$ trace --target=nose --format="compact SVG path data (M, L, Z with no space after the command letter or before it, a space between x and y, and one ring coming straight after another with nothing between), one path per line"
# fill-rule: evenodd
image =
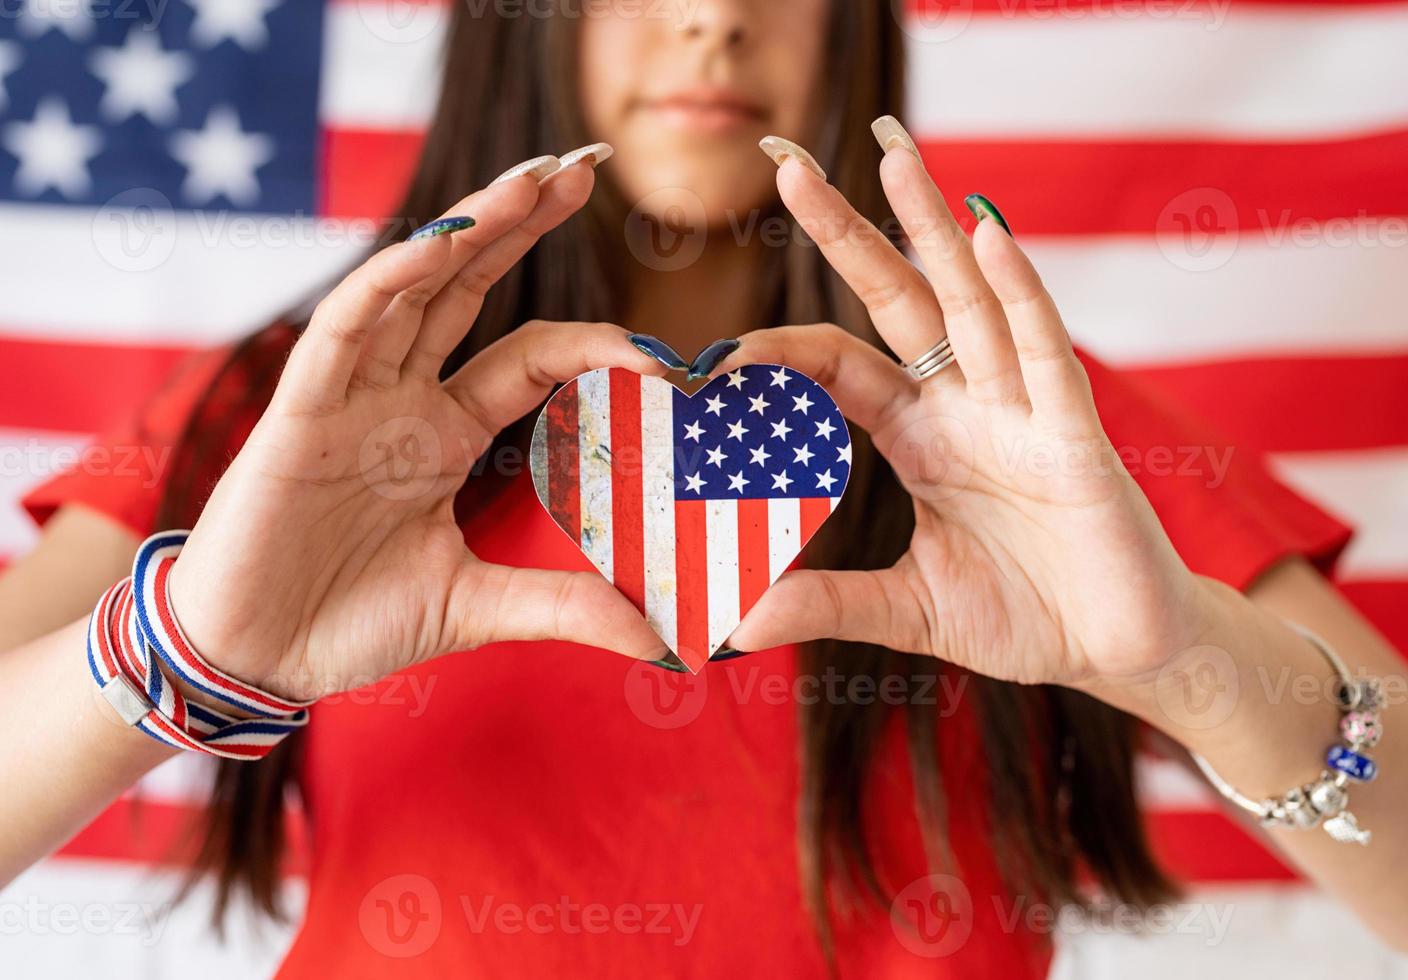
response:
M693 0L692 9L685 15L684 34L690 41L728 50L740 48L746 45L754 32L752 24L752 0ZM762 2L777 2L777 0L762 0Z

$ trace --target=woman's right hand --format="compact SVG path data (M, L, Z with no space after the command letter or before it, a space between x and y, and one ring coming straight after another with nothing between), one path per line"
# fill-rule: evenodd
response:
M351 274L320 304L290 357L270 406L217 486L171 573L171 602L190 641L214 666L248 683L289 698L311 699L365 684L437 655L503 640L568 639L651 660L663 654L663 645L630 602L596 573L514 568L486 563L467 550L452 504L474 463L504 427L538 405L557 383L594 368L617 366L660 376L664 368L629 345L621 328L603 324L533 322L495 343L442 384L438 372L480 311L485 293L542 235L581 208L594 186L591 164L577 164L538 184L531 175L515 178L472 195L447 213L475 217L472 229L387 247Z

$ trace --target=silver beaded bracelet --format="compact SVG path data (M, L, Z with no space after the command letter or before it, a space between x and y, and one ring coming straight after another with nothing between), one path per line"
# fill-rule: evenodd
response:
M1313 644L1330 663L1340 678L1336 698L1341 714L1339 730L1341 740L1326 751L1326 767L1315 781L1292 789L1278 797L1258 801L1245 796L1223 779L1204 758L1193 752L1192 759L1216 789L1238 807L1256 817L1263 826L1308 829L1320 826L1336 841L1368 845L1372 833L1360 828L1354 814L1348 810L1350 782L1369 782L1379 774L1376 762L1362 751L1375 746L1382 736L1381 712L1384 706L1382 683L1376 678L1355 679L1341 658L1319 636L1291 622L1293 628Z

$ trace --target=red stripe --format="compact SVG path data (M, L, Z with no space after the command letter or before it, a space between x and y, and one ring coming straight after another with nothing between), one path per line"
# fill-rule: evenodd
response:
M174 726L172 722L156 711L150 711L144 720L191 750L206 754L205 745L200 739L181 728ZM218 743L219 751L247 759L261 759L268 755L278 742L257 746L228 743Z
M1048 19L1059 13L1064 15L1074 11L1102 12L1114 19L1115 15L1127 16L1140 9L1108 0L1025 0L902 0L909 13L917 15L928 12L939 13L949 9L995 15L1034 14ZM1360 6L1392 5L1402 0L1231 0L1231 6L1284 5L1317 7L1329 10ZM1184 10L1185 0L1174 0L1161 4L1154 0L1146 5L1152 15L1165 17ZM434 7L447 5L450 0L397 0L404 5ZM330 0L335 5L367 4L370 0ZM1194 6L1213 8L1212 0L1193 0Z
M956 214L971 224L961 198L979 187L1009 215L1018 234L1149 234L1171 230L1169 209L1174 199L1212 205L1221 225L1239 228L1241 242L1294 243L1296 221L1408 214L1408 183L1401 179L1402 162L1408 155L1408 129L1355 138L1315 142L1101 141L1023 139L1015 132L1010 139L970 140L921 139L921 152ZM1204 188L1203 197L1182 197Z
M800 545L804 546L828 518L831 513L831 502L829 498L800 498Z
M711 652L708 643L708 600L706 502L701 499L675 502L677 617L677 655L691 669L697 671L705 664Z
M183 730L175 726L156 710L148 712L144 720L160 731L165 733L179 745L193 751L201 751L201 746L198 740L189 735Z
M549 401L546 408L546 443L548 466L548 510L555 522L574 540L580 541L580 498L578 396L578 383L574 379L565 385Z
M1400 163L1408 153L1408 130L1393 130L1351 138L1316 141L1244 141L1195 139L1101 140L1024 138L1019 132L1006 139L948 140L918 134L922 152L957 214L966 218L961 198L978 186L1017 221L1023 234L1155 233L1170 202L1193 189L1213 188L1231 202L1237 228L1274 244L1294 221L1408 214L1408 184L1398 179ZM419 154L423 137L417 132L332 129L324 134L323 214L335 217L388 217L396 211Z
M961 17L970 12L976 15L1049 21L1064 20L1084 16L1101 23L1118 22L1141 15L1147 20L1166 19L1176 16L1186 18L1204 10L1210 19L1219 13L1220 5L1214 0L1149 0L1137 6L1114 0L905 0L909 11L915 17L931 16L936 25L943 25L945 13L950 17ZM1230 0L1228 6L1238 8L1265 6L1295 6L1330 11L1360 7L1393 6L1402 0Z
M124 673L140 687L145 689L147 678L146 668L136 655L131 643L132 619L134 606L129 583L122 595L113 616L115 632L111 636L111 641L125 664Z
M739 499L737 508L740 604L740 614L745 616L770 585L769 564L769 544L768 499Z
M1154 852L1166 869L1177 878L1204 882L1264 880L1269 881L1297 880L1298 874L1248 832L1219 811L1181 811L1154 811L1148 815L1149 832Z
M104 665L106 675L112 677L121 672L114 658L110 642L110 619L112 603L116 593L122 588L122 583L118 583L103 595L96 613L96 624L94 630L96 634L99 655Z
M1408 353L1382 356L1300 357L1247 359L1140 368L1131 371L1195 410L1232 444L1264 451L1308 451L1375 448L1392 445L1408 445L1408 411L1403 410L1404 393L1408 391Z
M0 391L7 393L0 401L0 426L85 433L102 431L134 414L190 351L186 348L147 345L137 346L90 343L62 343L26 337L0 336Z
M613 539L613 584L641 610L645 610L642 472L641 411L641 377L624 369L614 368L609 371L612 480Z
M1338 588L1353 605L1382 632L1392 645L1408 660L1408 581L1381 580L1377 581L1364 580L1338 584Z
M187 865L193 859L200 837L196 831L203 826L205 810L202 804L170 802L125 796L112 804L57 852L60 858L118 861L147 865ZM287 875L307 874L309 862L306 820L298 810L289 810L285 816L285 831L288 842L282 874Z
M1135 8L1108 0L1027 0L903 0L909 12L916 14L954 9L979 13L1010 16L1015 13L1032 13L1050 18L1057 13L1087 10L1104 12L1108 15L1126 15ZM1349 7L1388 5L1402 0L1232 0L1232 6L1253 6L1262 4L1322 7L1327 10ZM1184 10L1184 0L1171 0L1163 5L1154 0L1147 5L1153 15L1167 17L1175 12ZM409 6L446 6L450 0L397 0ZM335 5L367 4L370 0L330 0ZM1193 0L1195 5L1212 7L1212 0Z
M380 219L392 216L401 203L417 164L424 135L417 131L386 131L339 129L326 129L323 136L323 181L320 213L329 217L350 218L368 217ZM418 217L427 221L435 216L427 215Z

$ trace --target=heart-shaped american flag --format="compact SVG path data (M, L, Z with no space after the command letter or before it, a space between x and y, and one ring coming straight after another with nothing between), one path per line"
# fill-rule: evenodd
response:
M753 364L712 380L691 397L667 381L617 368L595 370L571 380L550 398L536 425L531 450L531 469L537 494L554 521L573 539L601 573L635 604L664 642L691 671L698 671L831 514L843 493L852 467L849 430L832 397L812 379L780 365Z

